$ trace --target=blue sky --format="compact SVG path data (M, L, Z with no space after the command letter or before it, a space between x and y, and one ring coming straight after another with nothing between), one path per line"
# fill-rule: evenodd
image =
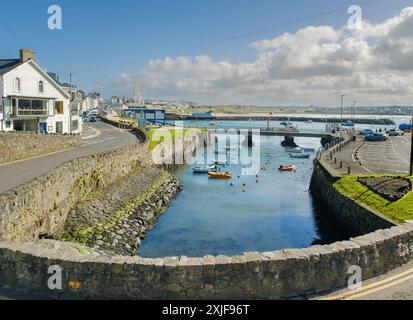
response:
M358 2L342 0L202 0L88 0L84 1L74 0L66 1L23 0L19 1L2 1L0 16L0 58L16 57L19 48L23 47L33 49L37 54L39 64L49 71L58 72L63 80L67 80L69 72L75 72L75 82L86 90L101 89L107 94L118 94L110 89L108 84L122 73L137 72L152 58L205 55L217 60L228 59L235 63L254 61L258 52L249 46L254 41L274 38L285 32L294 32L309 25L327 25L338 28L346 23L348 16L344 10L250 36L206 46L201 46L209 42L305 18L331 10L347 7ZM372 22L381 22L399 13L401 9L413 5L413 1L405 0L377 0L364 5L359 1L363 9L364 18ZM47 8L53 4L61 5L63 12L63 30L50 31L47 27Z

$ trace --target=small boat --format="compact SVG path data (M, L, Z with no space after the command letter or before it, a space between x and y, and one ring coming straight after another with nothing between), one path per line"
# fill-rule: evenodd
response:
M303 153L303 150L300 148L286 148L286 151L290 153Z
M279 171L293 171L297 168L293 165L288 165L286 166L281 166L279 167Z
M233 151L238 151L238 147L234 146L230 147L226 147L226 151L228 152Z
M349 120L341 124L344 126L347 127L354 127L354 123L351 121Z
M301 153L303 154L290 154L291 159L292 158L301 159L306 159L310 158L310 154L306 153Z
M228 172L222 173L224 172L209 172L208 175L209 178L212 179L232 179L232 174Z
M312 124L314 122L312 120L309 120L305 121L305 123Z
M218 166L224 166L228 165L228 163L224 161L213 161L213 165Z
M193 173L199 173L206 174L210 172L215 172L217 170L216 166L196 166L192 168Z
M305 148L303 147L300 149L304 152L315 152L315 149L313 148Z

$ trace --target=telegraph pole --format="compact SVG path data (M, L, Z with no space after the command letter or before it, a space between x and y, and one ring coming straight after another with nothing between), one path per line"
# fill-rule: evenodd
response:
M72 108L73 104L72 91L72 78L74 74L75 73L71 73L69 74L70 78L70 87L69 92L70 96L69 105L69 132L71 135L72 131Z

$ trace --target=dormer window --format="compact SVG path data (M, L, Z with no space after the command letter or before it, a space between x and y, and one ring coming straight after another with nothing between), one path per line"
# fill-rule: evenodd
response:
M15 78L14 88L15 92L21 92L21 82L20 78Z
M38 89L39 93L44 93L44 85L43 81L39 81L38 85Z

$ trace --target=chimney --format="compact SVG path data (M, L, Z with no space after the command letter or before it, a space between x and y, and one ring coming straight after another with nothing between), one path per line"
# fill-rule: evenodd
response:
M36 61L36 56L34 52L28 49L21 49L20 52L20 62L23 63L28 62L26 61L30 60Z

